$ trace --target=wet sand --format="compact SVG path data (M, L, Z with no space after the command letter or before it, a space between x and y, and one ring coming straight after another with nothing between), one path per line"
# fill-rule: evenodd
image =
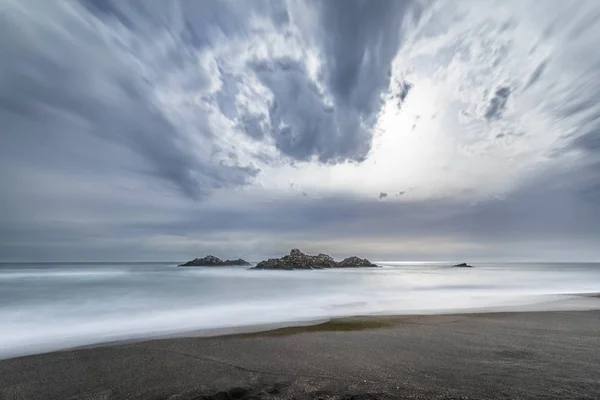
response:
M0 399L317 399L600 399L600 311L572 311L423 316L363 317L339 319L318 325L278 329L268 332L230 335L210 338L190 337L117 344L37 355L0 361Z

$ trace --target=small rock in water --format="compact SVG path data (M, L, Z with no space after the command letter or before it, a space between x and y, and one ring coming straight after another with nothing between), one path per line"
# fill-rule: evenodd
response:
M468 263L462 263L458 264L451 266L454 268L473 268L472 266L467 264Z

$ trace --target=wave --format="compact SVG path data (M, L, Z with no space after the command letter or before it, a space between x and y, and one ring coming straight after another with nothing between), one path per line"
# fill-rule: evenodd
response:
M55 271L37 270L35 271L25 271L27 272L20 271L0 272L0 280L13 280L38 278L43 279L62 278L60 279L69 278L106 278L122 276L129 273L125 271L114 270L110 271L106 270L100 271Z
M297 271L251 271L244 268L178 268L151 265L147 266L116 266L94 269L56 268L52 269L0 270L0 359L108 341L153 337L193 331L244 327L267 324L292 324L343 316L381 314L429 314L465 312L600 308L600 299L570 295L574 293L600 292L600 268L561 269L517 268L475 268L471 270L441 269L434 265L414 265L387 267L376 269Z
M473 302L453 303L441 308L440 303L423 303L416 307L407 298L404 305L399 307L397 300L355 301L348 297L290 299L273 303L261 302L248 302L175 309L148 309L132 313L126 311L98 314L90 309L91 318L81 315L73 315L69 318L52 318L52 312L45 318L39 318L26 322L4 318L5 322L0 331L0 359L97 343L140 338L147 338L192 332L276 324L292 325L331 318L357 315L414 314L433 314L511 310L532 310L561 309L561 301L572 296L545 295L519 299L507 297L495 302L481 302L474 306ZM566 309L589 309L589 304L571 303Z

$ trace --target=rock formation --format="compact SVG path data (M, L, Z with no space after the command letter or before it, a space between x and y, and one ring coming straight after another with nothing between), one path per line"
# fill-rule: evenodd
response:
M297 249L292 249L289 255L276 259L270 259L261 262L251 269L269 269L282 270L305 269L343 268L378 267L366 259L362 259L358 257L349 257L340 262L336 262L331 256L321 253L315 256L306 255Z
M345 259L337 263L337 267L340 268L348 268L369 267L376 267L378 266L366 259L362 259L356 256L352 256Z
M211 266L209 267L218 266L250 266L251 264L243 259L231 260L226 260L224 261L216 257L211 255L207 255L206 257L200 259L198 258L179 265L180 266Z
M465 263L461 263L459 264L454 265L451 267L456 268L473 268L472 266Z

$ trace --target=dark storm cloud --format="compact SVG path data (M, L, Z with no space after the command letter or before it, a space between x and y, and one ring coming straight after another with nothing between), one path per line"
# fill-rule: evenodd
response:
M407 1L374 1L363 0L355 1L335 0L318 3L321 10L321 24L323 31L317 40L323 50L327 63L324 73L328 86L336 101L354 109L368 118L379 109L382 94L389 87L391 62L397 53L402 40L401 29L403 21L411 3Z
M310 81L305 67L302 63L289 59L281 59L270 62L254 63L251 67L256 73L258 78L274 95L269 111L270 134L274 138L277 148L284 154L296 160L305 161L316 155L321 162L333 162L346 159L358 159L368 152L371 134L361 126L361 122L355 113L346 111L341 107L336 110L334 106L329 105L316 85ZM250 130L249 134L256 131L257 124L254 122L254 130Z
M214 156L225 152L213 140L222 134L206 123L208 111L196 108L193 132L182 132L182 127L168 115L155 94L156 86L162 83L163 71L188 70L195 51L210 50L217 38L235 39L253 37L247 23L253 16L268 17L283 34L289 34L290 16L283 2L263 1L244 5L228 2L146 3L86 0L80 3L54 5L42 2L39 12L26 8L15 19L7 13L0 34L6 39L0 45L6 57L0 66L0 111L3 121L10 125L23 125L15 119L43 121L43 130L11 131L8 135L24 135L34 144L40 135L54 135L59 125L56 116L84 122L89 129L80 130L79 135L93 135L126 147L141 157L145 164L139 168L173 185L186 195L198 198L216 188L243 185L260 172L255 166L224 162ZM381 96L388 89L390 64L401 43L401 28L409 7L405 1L385 2L345 1L308 4L317 11L323 29L303 33L307 42L314 43L322 53L321 82L312 82L304 62L288 59L258 60L248 66L248 73L254 73L273 96L268 115L242 112L235 105L241 79L220 67L218 77L197 67L186 88L202 93L217 79L223 84L214 97L201 97L208 103L214 102L224 117L236 122L236 126L258 142L272 136L279 151L292 160L306 161L314 157L321 162L362 161L370 148L373 125L381 104ZM153 49L153 44L163 42L163 37L175 44L170 47ZM191 142L207 144L199 154ZM36 36L27 36L22 27L28 25ZM56 143L57 151L65 144ZM61 32L59 25L69 27ZM159 55L139 59L153 53Z
M259 115L245 115L241 116L239 126L247 135L254 139L261 140L265 137L265 131L267 130L266 123L266 116L261 114Z
M199 157L188 144L189 140L169 119L158 104L153 93L155 84L138 71L126 54L90 26L95 21L89 14L83 23L58 7L49 6L58 21L45 21L45 16L37 16L35 11L12 18L7 14L0 28L0 36L12 39L0 41L1 51L5 56L0 64L0 118L6 126L12 127L5 134L4 140L11 141L11 135L35 147L41 136L57 135L63 127L60 120L81 121L87 128L70 127L80 135L93 135L125 146L143 159L145 165L140 165L140 169L172 184L188 196L198 197L215 188L246 183L249 178L256 175L258 170L252 166L226 165L210 158L210 154ZM195 125L195 134L210 139L213 134L208 125ZM38 129L16 130L27 120L42 122ZM211 78L201 74L196 77L194 84L200 87L206 86ZM48 151L59 151L69 143L56 142ZM4 151L28 153L28 148L16 149L5 146ZM152 41L153 37L133 36L129 40ZM27 35L24 29L25 25L38 36ZM61 7L74 7L76 12L85 13L73 4ZM57 27L61 24L70 27L65 32ZM166 27L157 24L153 27L159 32ZM158 66L166 60L155 59ZM108 2L101 9L108 10Z
M511 92L510 87L499 87L495 92L493 96L490 101L484 116L488 120L496 119L501 117L506 105L509 96Z
M263 84L269 88L273 95L270 113L270 132L283 154L298 160L306 160L314 156L321 162L328 163L348 160L362 161L371 147L372 134L371 130L382 103L382 97L389 88L391 62L398 51L402 40L401 29L409 11L413 11L410 1L374 2L358 0L346 1L310 2L318 10L319 28L315 31L303 32L307 39L316 45L322 56L320 73L322 90L308 77L306 66L300 62L288 59L258 63L253 66ZM411 87L405 86L402 96L406 97Z

